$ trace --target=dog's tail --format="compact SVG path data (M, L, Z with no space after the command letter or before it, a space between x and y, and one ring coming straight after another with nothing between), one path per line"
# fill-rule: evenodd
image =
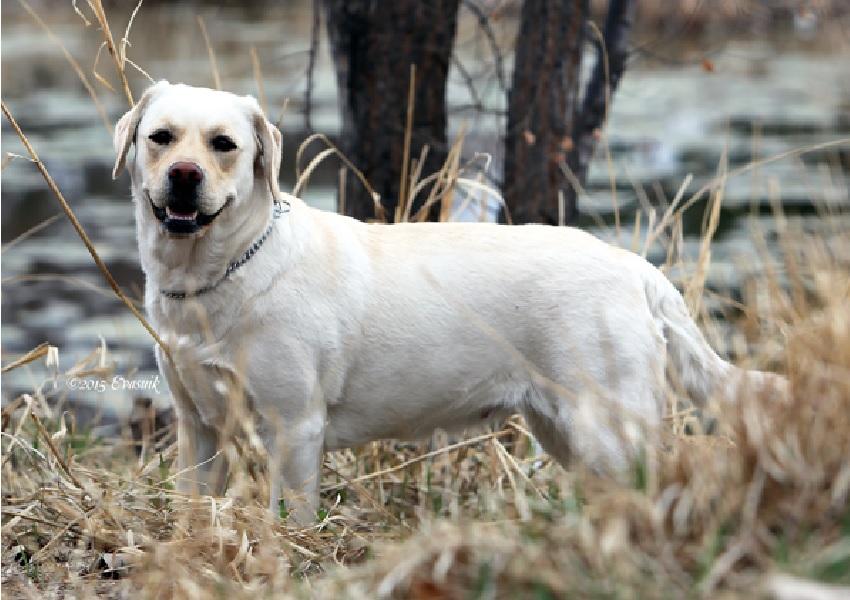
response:
M645 290L650 310L662 329L667 344L668 374L672 385L683 388L698 405L703 406L712 397L733 401L743 389L758 393L768 393L768 390L781 394L787 394L788 382L783 376L768 372L741 369L722 359L711 347L689 313L682 295L660 271L649 263L645 263L647 268L642 269Z

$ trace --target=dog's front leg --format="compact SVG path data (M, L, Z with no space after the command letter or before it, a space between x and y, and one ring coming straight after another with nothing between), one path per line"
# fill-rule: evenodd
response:
M295 523L303 526L314 522L319 504L319 494L324 441L324 414L318 410L285 426L277 426L266 434L266 446L269 458L268 468L270 485L269 508L275 515L279 512L281 498Z
M225 458L218 453L221 445L218 431L204 423L185 387L180 380L174 368L158 346L155 353L159 367L169 386L174 401L177 418L177 490L183 493L219 496L224 494L227 470Z
M195 495L223 496L225 489L227 469L225 457L220 453L221 446L218 431L204 424L196 413L194 414L188 411L178 411L177 468L178 468L177 487L179 492Z

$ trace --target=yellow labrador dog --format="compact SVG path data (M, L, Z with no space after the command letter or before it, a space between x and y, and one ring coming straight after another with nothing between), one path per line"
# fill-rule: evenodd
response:
M178 460L182 489L221 495L225 482L218 435L235 409L226 381L238 382L269 457L270 507L274 510L282 496L293 501L296 519L308 522L316 512L322 451L359 445L374 439L423 437L437 428L455 430L514 413L523 413L543 448L564 465L574 458L601 472L623 472L643 443L651 443L661 421L666 376L670 376L701 403L736 376L761 385L773 375L742 371L721 359L704 340L675 287L647 261L573 228L484 224L367 224L309 207L278 189L281 137L253 99L225 92L159 82L148 89L136 106L121 118L115 130L116 176L126 164L130 173L141 262L146 278L145 303L151 322L172 351L173 363L157 347L157 360L174 396L179 423Z

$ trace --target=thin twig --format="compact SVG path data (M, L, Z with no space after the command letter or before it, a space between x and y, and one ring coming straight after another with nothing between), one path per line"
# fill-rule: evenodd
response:
M394 466L385 469L360 476L343 483L335 484L322 489L325 492L343 488L352 483L357 483L386 475L404 469L409 466L436 456L446 453L480 442L505 436L513 432L513 429L504 429L499 431L481 435L420 455Z
M472 103L471 105L467 105L470 109L482 112L484 111L485 107L475 86L472 76L462 63L456 53L452 55L452 61L461 77L464 81L469 92Z
M477 3L472 0L464 0L463 4L476 18L481 29L489 43L494 60L497 80L502 90L506 91L507 87L501 51L498 45L488 17Z

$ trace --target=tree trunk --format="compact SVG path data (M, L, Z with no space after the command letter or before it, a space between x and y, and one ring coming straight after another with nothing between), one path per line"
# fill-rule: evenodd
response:
M418 159L424 145L429 148L420 179L439 170L447 156L447 139L446 84L455 34L459 0L394 0L388 3L377 0L324 0L329 37L337 75L342 122L341 148L380 196L387 220L392 221L398 201L404 158L404 142L411 71L411 65L415 65L414 112L409 159ZM373 199L352 173L346 179L344 214L363 220L374 219L376 215ZM426 189L415 197L414 212L420 207L430 190Z
M588 0L524 0L516 44L513 80L508 99L508 113L505 154L503 192L511 220L516 223L538 222L552 224L559 224L559 195L564 198L563 220L570 224L576 217L575 201L567 203L572 185L566 172L568 156L575 146L574 129L579 109L580 72L585 24L588 12Z

